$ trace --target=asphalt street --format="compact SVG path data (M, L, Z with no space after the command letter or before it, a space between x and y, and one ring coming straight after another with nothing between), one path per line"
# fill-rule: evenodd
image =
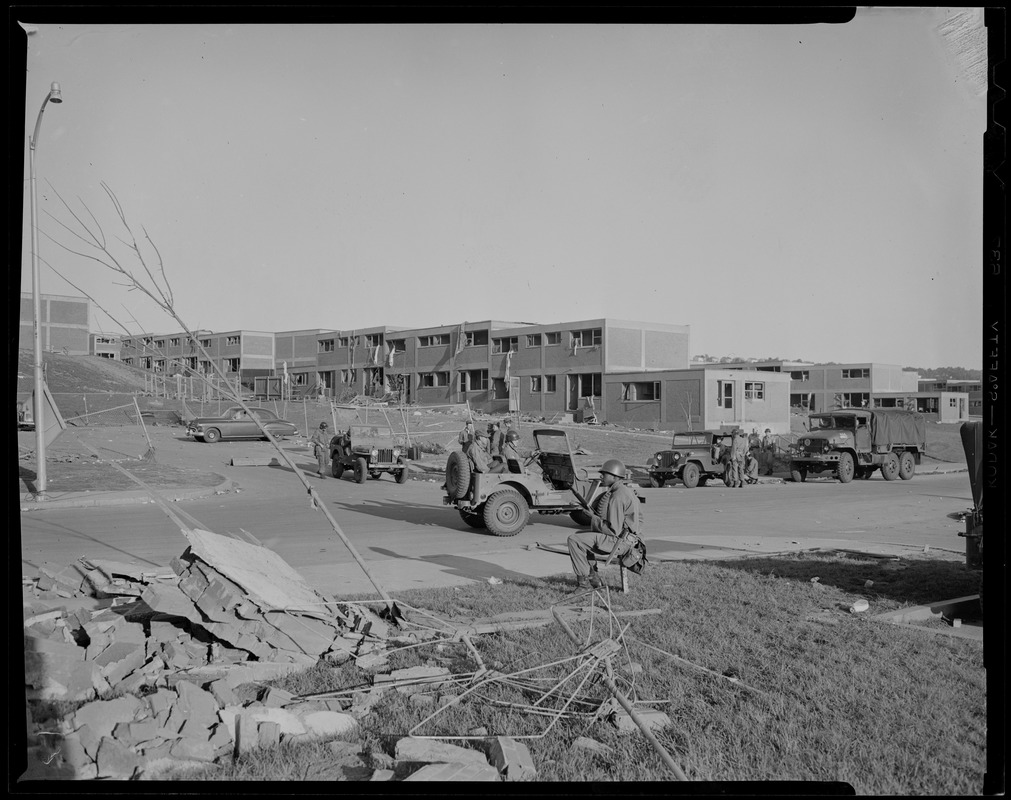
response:
M722 558L829 546L905 556L928 547L954 554L965 552L961 524L948 516L972 505L968 477L964 473L918 474L910 481L885 482L880 476L843 485L832 479L812 479L800 484L768 479L760 485L731 490L723 486L644 488L646 540L651 556L671 558ZM401 486L387 475L360 485L346 476L341 480L310 478L329 510L387 591L457 585L473 580L523 580L568 572L568 558L537 549L536 544L561 546L577 526L566 516L532 515L531 522L518 536L502 538L467 527L453 509L442 505L441 477L421 475ZM210 445L187 439L178 428L156 431L157 458L217 473L232 481L234 488L222 494L175 503L213 532L249 533L277 552L319 590L334 594L363 593L363 598L376 596L369 582L321 514L311 508L306 490L287 467L230 467L231 458L272 454L266 442L229 442ZM68 564L83 556L131 562L162 569L187 546L176 525L154 503L76 508L50 508L21 513L23 574L33 576L42 563ZM316 469L305 444L290 440L283 445L306 470Z

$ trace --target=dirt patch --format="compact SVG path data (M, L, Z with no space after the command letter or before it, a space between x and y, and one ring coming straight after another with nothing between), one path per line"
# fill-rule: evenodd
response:
M47 489L52 492L119 491L138 491L142 488L106 462L99 462L95 459L66 457L57 459L47 459ZM224 482L225 478L219 474L134 460L125 460L120 463L141 480L156 489L174 489L183 487L212 488ZM33 462L23 463L19 466L19 492L23 494L34 490L35 472Z

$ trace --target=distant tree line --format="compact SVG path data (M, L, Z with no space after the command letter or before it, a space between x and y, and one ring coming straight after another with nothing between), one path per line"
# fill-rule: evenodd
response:
M905 367L903 369L907 371L915 371L919 373L921 378L939 380L982 380L982 370L970 369L959 367L944 366L933 368Z

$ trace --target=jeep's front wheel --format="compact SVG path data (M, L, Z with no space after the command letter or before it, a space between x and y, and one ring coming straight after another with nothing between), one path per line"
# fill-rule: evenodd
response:
M665 480L663 476L658 475L654 473L650 473L650 485L654 488L660 488L664 486Z
M887 481L893 481L899 477L900 465L898 456L894 453L888 453L884 457L880 467L882 477Z
M477 529L484 529L486 526L481 510L475 510L459 508L458 511L462 520L470 527Z
M791 466L791 479L795 482L805 482L807 475L807 468L798 466L797 467Z
M451 499L462 499L468 492L471 476L471 467L467 456L461 451L453 451L448 458L445 472L446 478L445 483L447 494Z
M853 458L850 453L842 452L839 457L837 472L838 479L842 483L849 483L854 477L855 470Z
M518 534L527 524L529 513L529 508L523 496L513 489L503 489L491 495L485 504L483 516L485 524L488 530L497 536L512 536Z
M409 478L409 473L408 468L406 464L402 464L400 471L396 473L396 481L398 484L402 484L406 483Z
M355 480L360 484L364 483L369 474L368 465L366 459L362 457L356 459L354 467L354 472Z
M682 480L686 488L694 488L698 486L700 475L700 469L695 463L689 463L684 466L682 473Z
M344 464L339 460L339 456L331 456L331 473L334 478L339 479L342 477L344 470Z

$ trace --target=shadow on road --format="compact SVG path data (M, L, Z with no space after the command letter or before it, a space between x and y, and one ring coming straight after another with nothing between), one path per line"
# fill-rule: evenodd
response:
M915 605L935 603L942 600L975 594L979 591L980 573L967 568L963 562L952 561L888 559L838 553L815 556L800 554L795 557L779 556L724 560L717 562L720 567L767 575L771 572L779 578L808 582L816 576L821 585L836 587L848 593L857 594L871 600L877 598ZM870 586L866 585L867 580L874 583Z
M541 586L543 582L526 574L509 570L490 562L473 558L443 554L416 557L408 556L384 548L370 547L372 552L392 558L404 560L415 560L440 566L449 574L473 580L486 580L492 577L508 580L513 583L534 586Z
M461 529L465 528L464 524L455 513L450 517L448 511L440 508L396 501L365 500L353 503L332 502L336 507L349 511L366 514L403 523L420 526L452 527L446 524L451 520L455 520Z

